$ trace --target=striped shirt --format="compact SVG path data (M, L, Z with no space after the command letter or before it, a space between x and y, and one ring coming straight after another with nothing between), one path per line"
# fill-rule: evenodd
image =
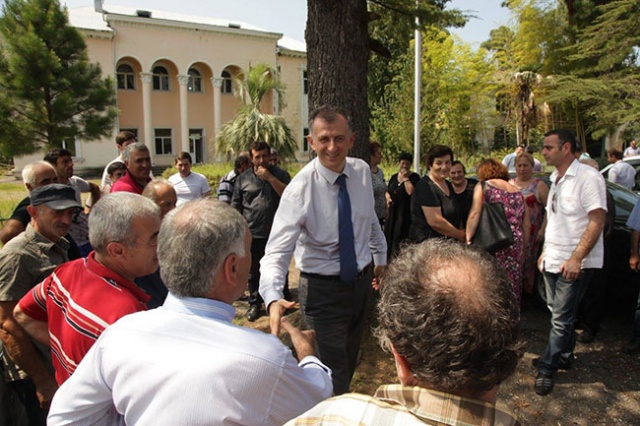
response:
M48 322L52 358L56 381L60 384L67 380L106 327L127 314L145 310L149 296L133 283L118 275L95 260L95 251L86 258L77 260L61 265L53 273L24 296L19 303L20 309L27 315L35 320Z
M324 401L302 415L285 424L289 426L322 425L338 426L343 425L358 425L362 426L385 425L446 425L450 426L495 425L516 426L520 424L512 414L496 408L492 404L418 387L407 387L400 385L386 385L378 388L374 397L355 393L347 394Z

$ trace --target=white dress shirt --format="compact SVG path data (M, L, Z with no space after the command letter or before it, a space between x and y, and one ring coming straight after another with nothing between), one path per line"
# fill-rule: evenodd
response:
M275 336L231 324L236 309L227 304L207 299L193 298L179 298L169 293L163 306L154 310L128 315L106 329L72 375L56 393L48 416L48 425L73 424L78 425L281 425L332 395L333 389L329 370L316 357L306 357L298 364L289 350Z
M177 195L177 207L184 203L202 197L206 194L212 192L206 177L200 173L190 172L189 176L183 177L178 173L177 173L169 177L168 181L173 185Z
M607 211L605 182L601 174L594 168L574 160L562 178L555 182L558 174L557 169L550 175L551 185L546 209L547 217L547 224L545 234L544 257L544 270L552 273L559 273L561 264L569 259L576 248L589 222L588 213L599 208ZM582 261L581 268L601 268L603 263L603 237L601 233L598 240L590 252Z
M337 201L339 185L334 183L340 174L327 169L316 157L295 176L282 195L261 265L260 293L267 307L271 302L283 298L282 293L292 254L295 256L296 265L302 272L326 275L339 275L340 267L338 233L338 210ZM375 265L386 265L387 251L386 241L375 212L370 168L368 164L362 160L348 157L342 174L347 176L346 182L351 204L352 220L358 269L361 270L371 262L372 254Z
M608 180L612 182L616 183L630 190L632 190L635 185L635 179L636 171L634 167L630 164L621 160L617 160L612 166L609 170L608 176Z

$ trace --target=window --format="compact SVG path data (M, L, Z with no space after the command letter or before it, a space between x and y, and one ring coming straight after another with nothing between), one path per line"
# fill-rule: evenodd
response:
M169 76L168 72L166 68L162 66L157 66L153 68L153 90L162 91L169 91Z
M309 130L308 128L304 128L303 131L303 152L308 152L309 150L309 146L307 137L309 134Z
M172 129L155 129L155 155L172 155Z
M76 157L77 156L76 143L75 139L72 137L71 137L63 139L59 144L59 148L60 147L67 150L71 153L72 157Z
M308 93L308 75L306 70L304 71L303 72L303 94L307 95Z
M188 83L187 87L189 92L193 92L202 93L202 78L201 74L198 70L194 68L190 68L188 71L188 77L189 75Z
M135 74L133 69L130 65L126 64L122 64L117 67L117 88L120 90L135 90Z
M230 73L228 71L224 70L221 75L223 81L221 89L221 93L232 93L232 82Z

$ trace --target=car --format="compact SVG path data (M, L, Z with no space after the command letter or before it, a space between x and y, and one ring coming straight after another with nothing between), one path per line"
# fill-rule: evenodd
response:
M626 162L633 166L636 171L636 175L635 180L636 183L633 189L636 191L640 191L640 155L625 157L622 161ZM609 164L600 171L604 178L608 180L608 175L609 171L614 164Z

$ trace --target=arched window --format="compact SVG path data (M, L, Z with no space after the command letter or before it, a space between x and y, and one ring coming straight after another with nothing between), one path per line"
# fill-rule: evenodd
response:
M119 90L135 90L135 74L133 69L130 65L126 64L122 64L117 67L117 86Z
M188 77L189 75L188 83L187 87L189 92L195 92L199 93L202 92L202 78L201 74L198 70L194 68L190 68L188 71Z
M164 91L169 91L169 74L167 70L164 66L157 66L153 68L153 90Z
M228 71L224 70L221 74L223 81L221 89L221 93L232 93L232 81L230 73Z

